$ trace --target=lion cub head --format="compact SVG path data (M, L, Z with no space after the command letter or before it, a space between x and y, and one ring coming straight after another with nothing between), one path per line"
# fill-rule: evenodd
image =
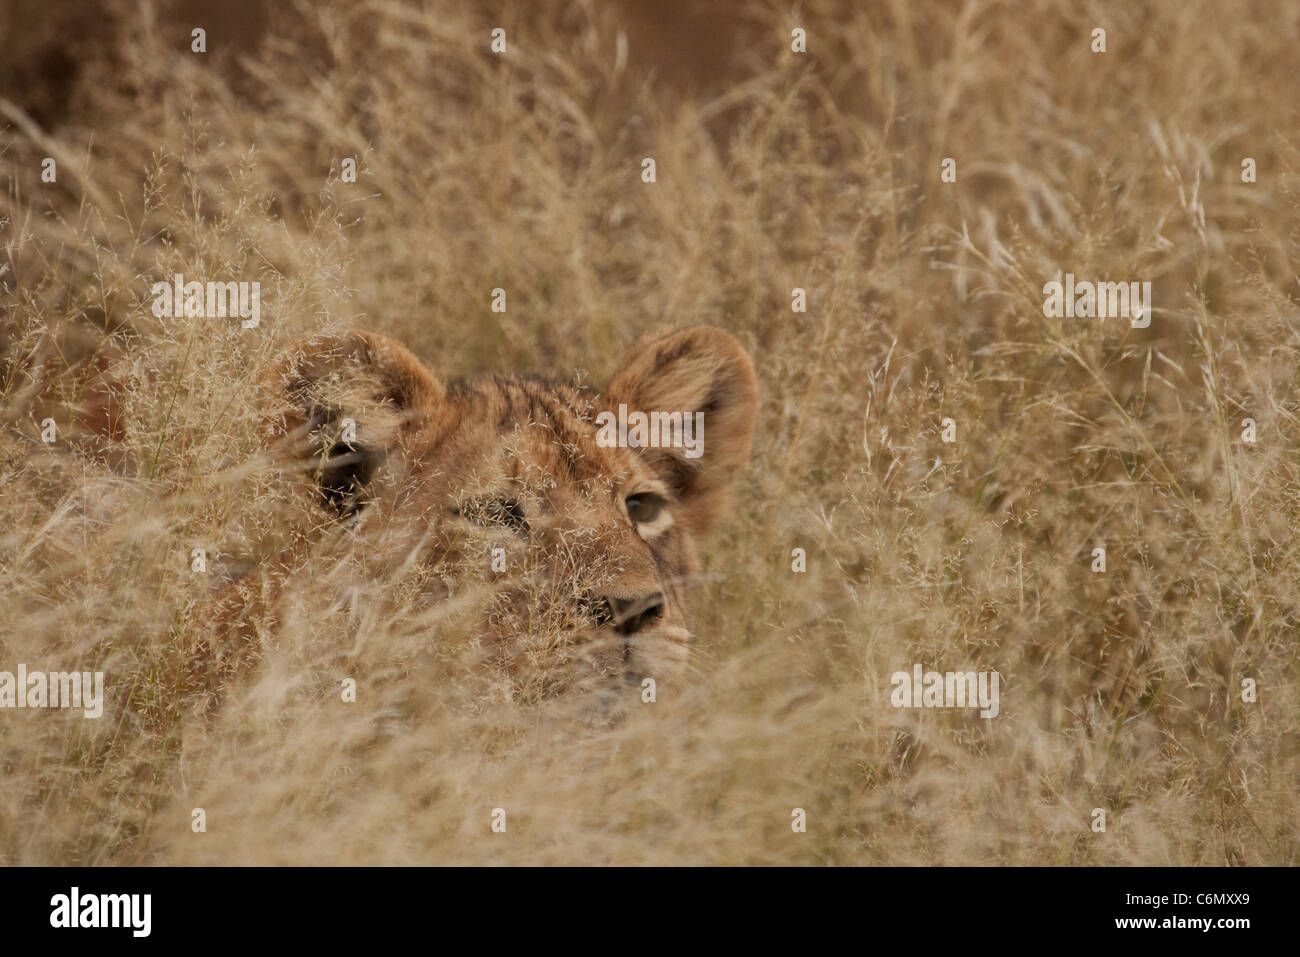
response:
M699 326L645 339L632 347L602 394L528 378L491 377L446 384L400 343L370 332L308 338L281 356L273 375L270 431L298 464L303 494L320 513L363 541L381 529L425 562L448 567L477 567L492 596L482 628L483 642L497 666L519 684L542 694L673 678L690 658L687 589L698 573L697 543L722 517L728 487L750 453L757 401L756 379L750 360L735 339L719 329ZM444 577L444 598L456 593L456 581Z

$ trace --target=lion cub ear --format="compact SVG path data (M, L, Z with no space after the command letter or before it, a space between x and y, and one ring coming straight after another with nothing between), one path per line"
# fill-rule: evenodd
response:
M346 517L360 509L363 490L385 458L416 435L436 430L446 406L446 388L409 350L390 338L374 333L357 331L338 335L319 335L300 340L276 359L269 380L270 397L264 421L268 440L301 464L316 486L323 504Z
M630 348L607 391L607 408L617 416L621 404L627 413L666 413L673 422L677 412L702 426L702 437L697 429L695 449L678 442L675 447L655 447L655 438L663 439L662 427L637 451L678 497L684 520L695 531L706 531L720 516L731 480L749 457L757 407L757 385L752 363L742 346L731 335L715 327L696 326L639 341ZM635 445L636 428L627 430Z

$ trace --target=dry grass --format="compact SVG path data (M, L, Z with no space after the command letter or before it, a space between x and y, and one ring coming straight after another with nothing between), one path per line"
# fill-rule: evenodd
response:
M496 15L467 4L357 0L262 16L243 47L214 25L206 58L189 53L190 8L154 19L123 0L85 49L61 114L20 85L3 88L3 435L0 440L0 668L102 668L110 692L100 721L56 711L0 711L0 863L702 863L1293 864L1300 855L1297 639L1300 612L1298 327L1300 8L1287 2L966 2L748 4L692 20L626 4L519 4ZM627 341L666 322L721 324L751 348L763 388L756 450L697 596L698 655L689 689L597 732L571 722L563 701L513 705L485 691L464 639L483 597L469 586L428 602L428 582L331 537L296 564L284 599L250 613L251 642L225 649L207 597L213 580L283 530L272 481L259 463L259 379L278 350L304 332L366 326L400 337L447 377L513 368L604 382ZM918 662L937 670L996 669L1004 678L1000 717L889 707L889 675ZM1157 313L1145 331L1118 320L1044 319L1041 287L1057 274L1152 281ZM263 324L152 317L148 284L173 275L261 281ZM126 391L109 441L88 426L104 374ZM196 543L213 550L213 575L188 572ZM487 53L488 29L507 27L509 55ZM341 704L335 688L345 674L358 679L358 703ZM809 30L809 55L789 52L791 26ZM1108 53L1088 51L1093 26L1108 28ZM359 158L359 183L338 181L346 156ZM488 830L493 807L510 813L505 836ZM658 183L640 182L641 157L657 159ZM489 311L495 286L509 289L509 312ZM58 160L57 184L39 181L43 156ZM60 442L40 445L44 417L57 420ZM940 160L957 159L958 183L940 183ZM791 808L808 810L808 833L791 833ZM1240 182L1243 156L1258 161L1259 182ZM1259 680L1258 703L1241 702L1242 678ZM957 444L940 442L941 418L957 420ZM1096 544L1108 549L1107 573L1089 571ZM790 311L793 287L808 289L808 312ZM1258 443L1239 441L1245 416L1258 421ZM190 832L192 808L207 810L207 833ZM794 547L808 550L807 573L790 572ZM1104 835L1089 828L1094 807L1110 814Z

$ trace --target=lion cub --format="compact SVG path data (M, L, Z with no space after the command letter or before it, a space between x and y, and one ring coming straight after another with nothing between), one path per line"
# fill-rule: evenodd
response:
M697 540L722 518L728 487L750 453L758 400L752 363L737 341L721 329L699 326L642 339L629 350L607 389L599 393L534 379L493 376L466 382L444 382L401 344L371 331L307 338L282 355L272 376L268 431L300 478L304 500L358 537L393 533L425 562L480 563L495 592L483 637L499 667L516 678L527 673L544 694L669 678L681 672L691 651L686 588L698 573Z

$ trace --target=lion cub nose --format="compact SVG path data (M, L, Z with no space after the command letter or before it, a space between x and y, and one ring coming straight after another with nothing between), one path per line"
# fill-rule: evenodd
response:
M627 599L606 595L605 600L609 610L611 622L616 631L624 635L630 635L652 625L663 616L664 610L663 596L660 592L639 598Z

